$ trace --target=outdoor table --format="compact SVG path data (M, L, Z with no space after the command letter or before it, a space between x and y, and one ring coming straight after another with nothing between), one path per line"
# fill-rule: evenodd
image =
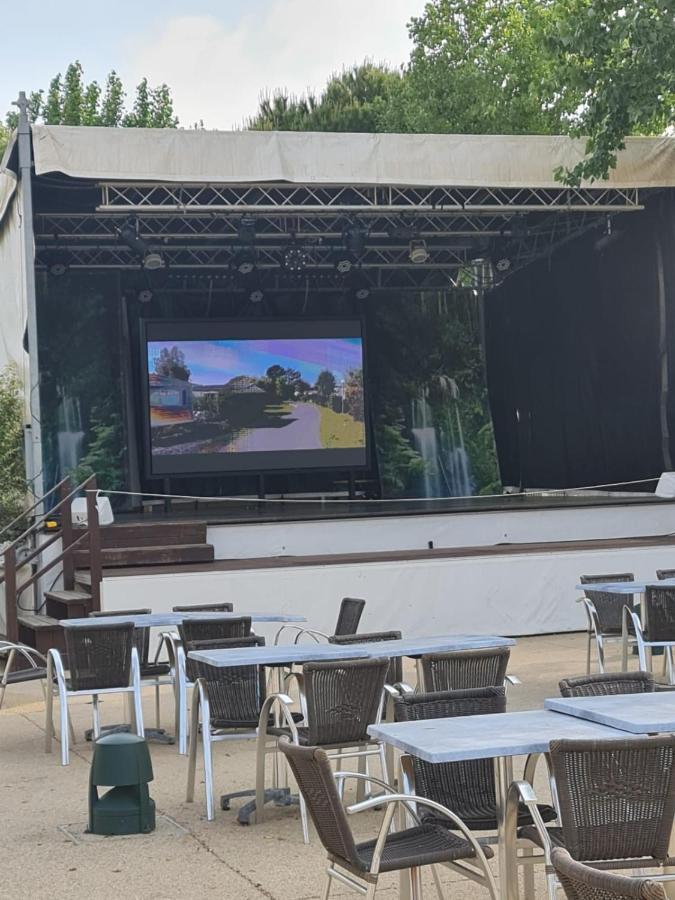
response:
M573 698L550 698L545 700L544 704L547 709L570 716L636 734L675 732L675 691L645 693Z
M675 587L675 579L671 579L624 582L609 582L586 584L577 584L574 589L590 593L595 591L629 595L634 595L633 605L639 605L641 620L644 624L645 619L644 612L644 600L647 586ZM628 634L626 629L625 614L622 629L622 671L627 671L628 665ZM646 648L648 666L651 668L651 648Z
M252 622L305 622L306 618L302 616L281 614L253 613L243 612L239 613L229 612L162 612L146 614L106 616L103 620L95 617L77 618L60 620L59 625L66 628L90 627L97 624L111 625L132 623L137 627L158 627L179 625L183 620L195 618L199 619L222 620L237 619L243 616L250 617Z
M590 739L594 740L626 738L626 732L569 715L564 715L548 710L529 711L423 720L369 726L368 732L371 736L430 763L454 762L488 758L494 759L498 840L498 857L500 881L500 896L506 900L517 900L517 871L514 871L513 858L515 852L514 835L506 833L505 820L507 795L512 779L512 757L534 753L548 753L551 740L562 739Z

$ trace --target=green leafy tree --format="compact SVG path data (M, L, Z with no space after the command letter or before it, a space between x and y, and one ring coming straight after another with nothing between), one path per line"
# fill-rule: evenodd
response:
M160 356L155 360L154 365L155 373L162 376L175 378L184 381L188 381L190 377L191 371L186 365L185 356L182 350L175 346L169 348L163 347L160 352Z
M116 490L122 488L124 476L123 465L123 452L122 424L120 415L105 406L92 409L89 444L86 452L71 475L72 480L78 485L92 474L96 474L98 487L105 490Z
M318 375L315 387L317 391L319 402L323 405L328 405L331 397L335 393L336 381L334 376L329 370L324 370Z
M363 374L362 369L348 371L345 383L344 396L344 411L350 414L355 420L364 422L364 403Z
M21 383L16 370L12 367L8 367L0 372L0 471L3 475L0 479L0 530L7 525L23 511L26 494L26 484L24 470L23 437L23 405ZM13 533L2 535L2 541L17 535ZM21 531L19 526L17 533Z

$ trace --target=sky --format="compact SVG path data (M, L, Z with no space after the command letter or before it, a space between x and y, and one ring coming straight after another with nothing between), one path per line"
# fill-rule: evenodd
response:
M264 340L172 341L169 346L164 342L148 342L148 363L150 372L154 371L154 361L164 346L176 347L183 352L186 364L190 371L190 383L203 385L222 384L235 376L246 375L257 378L263 377L270 366L277 365L298 370L304 380L313 385L320 372L327 369L332 372L338 381L342 380L350 370L362 368L362 344L360 338L327 338L303 339Z
M118 0L114 3L78 0L26 0L22 3L1 2L2 64L0 71L0 113L3 117L20 90L46 89L52 77L77 58L83 64L87 80L103 81L113 67L121 76L129 94L144 75L152 84L167 83L172 90L176 112L184 128L202 120L207 128L229 129L241 127L246 117L255 112L261 93L280 87L294 93L320 89L332 73L367 58L397 67L408 60L410 47L406 22L424 8L424 0L209 0L193 0L190 4L173 0Z

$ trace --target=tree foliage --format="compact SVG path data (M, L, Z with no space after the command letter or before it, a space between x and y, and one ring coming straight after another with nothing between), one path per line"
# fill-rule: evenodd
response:
M172 348L162 347L159 357L155 359L154 366L155 373L161 376L174 378L183 381L189 381L191 372L186 363L184 352L174 345Z
M47 90L39 90L31 93L29 99L29 114L32 121L52 125L63 125L143 127L160 128L177 127L179 121L174 114L171 93L166 83L152 88L148 83L147 78L143 78L136 89L131 108L127 110L125 105L126 95L121 79L113 69L108 75L103 89L95 80L87 84L81 62L75 61L68 66L63 77L60 72L52 79ZM7 114L6 121L10 129L17 126L17 112L13 111Z

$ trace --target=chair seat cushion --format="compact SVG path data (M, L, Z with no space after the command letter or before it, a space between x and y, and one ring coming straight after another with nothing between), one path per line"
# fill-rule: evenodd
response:
M527 825L519 828L517 834L519 838L525 839L530 841L541 848L542 844L538 831L534 825ZM547 828L547 832L552 845L556 847L564 848L565 846L563 837L562 828L556 826Z
M327 749L345 747L349 747L373 744L377 742L366 735L362 740L355 741L349 740L327 744L318 742L314 745ZM297 730L298 736L298 743L302 746L310 746L309 733L309 728L305 726L298 726ZM293 738L289 728L283 727L268 727L268 734L276 736L287 736L291 741ZM302 715L293 713L294 721L302 721ZM295 715L299 715L299 719L295 719Z
M475 856L474 849L468 841L439 826L427 823L391 834L386 841L381 860L380 872L385 872L418 866L471 858ZM375 839L357 844L357 851L366 871L370 866L376 842ZM486 856L492 856L491 850L487 845L484 849Z
M141 678L155 678L169 675L171 670L169 663L149 663L141 665Z
M219 719L211 717L211 726L216 729L243 728L250 728L254 729L258 727L259 722L258 718L247 720L241 720ZM277 733L282 731L282 729L274 729L274 720L271 715L268 721L268 734ZM299 712L293 712L292 716L295 723L303 720L303 715ZM284 733L287 733L290 737L290 731Z
M46 678L46 668L42 667L37 668L15 669L8 673L6 683L9 684L13 684L27 682Z
M497 829L496 813L493 805L482 809L465 810L452 808L471 831L492 831ZM420 809L423 821L437 824L457 831L457 826L446 818L428 810ZM532 825L532 818L525 804L519 804L517 824L519 828ZM555 809L548 805L540 804L538 808L544 822L554 821L557 817Z

